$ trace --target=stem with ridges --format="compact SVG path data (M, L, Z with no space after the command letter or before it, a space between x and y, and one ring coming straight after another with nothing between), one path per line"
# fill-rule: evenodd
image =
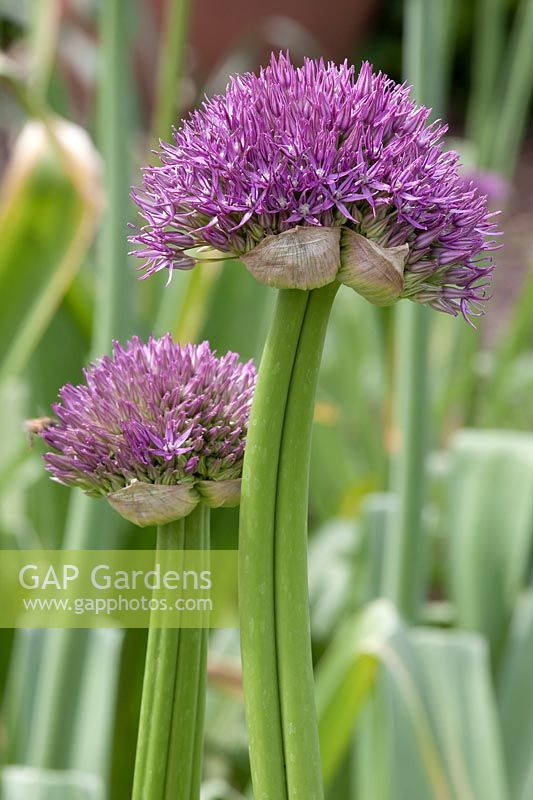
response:
M248 730L252 777L255 800L287 800L276 647L274 554L275 517L278 467L285 412L291 377L309 296L307 292L296 290L284 290L279 292L274 318L264 349L256 387L249 426L243 472L240 518L239 569L240 624L245 706Z
M307 564L307 530L310 452L317 380L330 311L339 284L331 284L311 292L295 360L287 402L279 460L275 536L275 592L277 657L284 747L289 800L323 800L323 791L311 648Z
M148 642L132 800L198 800L201 774L207 657L207 629L160 628L150 627ZM183 550L183 559L185 564L187 549L207 550L209 546L209 510L200 504L187 518L158 528L156 560L164 561L164 550Z
M166 778L168 746L172 717L172 703L176 679L176 667L180 633L180 629L151 627L149 631L139 728L132 800L146 800L150 797L163 798ZM157 532L156 561L163 557L163 551L183 549L184 543L184 524L182 520L159 527Z
M307 510L310 440L316 382L328 314L338 286L331 285L309 293L297 290L281 290L261 363L249 428L244 468L241 504L240 567L241 638L244 686L254 793L257 800L320 800L323 796L313 683L307 584Z
M168 751L168 761L165 799L170 800L199 800L202 764L207 670L207 658L208 628L181 628L176 669L177 673L174 695L172 725ZM210 509L200 503L184 521L185 533L185 550L208 550L210 535ZM187 557L185 552L184 569L187 569Z

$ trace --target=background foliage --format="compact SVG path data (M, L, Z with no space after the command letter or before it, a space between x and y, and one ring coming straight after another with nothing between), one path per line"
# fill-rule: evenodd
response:
M529 110L533 81L533 2L529 0L412 0L389 2L240 2L136 0L4 0L0 13L0 161L3 171L0 195L0 547L133 547L152 543L153 531L135 531L100 505L50 482L42 469L39 442L28 443L23 420L46 414L60 384L78 380L86 360L108 350L112 338L170 330L179 341L210 340L222 353L229 348L259 360L273 298L237 262L178 274L165 290L163 275L141 284L127 255L126 222L135 218L127 193L158 139L207 92L223 88L229 72L257 67L272 49L289 48L295 61L306 55L369 60L395 78L414 82L416 96L450 121L450 143L461 150L468 172L489 183L494 207L503 207L504 250L499 254L494 297L476 332L459 320L424 313L403 301L397 310L374 308L346 289L339 293L328 333L315 418L310 503L310 592L323 765L328 800L529 800L533 795L533 724L528 705L533 689L533 591L530 584L533 523L533 328L532 153ZM0 787L5 800L38 796L44 800L127 800L130 791L146 637L143 631L0 631ZM211 634L204 800L239 800L250 795L237 631L221 630ZM237 546L237 512L216 512L213 537L219 547Z

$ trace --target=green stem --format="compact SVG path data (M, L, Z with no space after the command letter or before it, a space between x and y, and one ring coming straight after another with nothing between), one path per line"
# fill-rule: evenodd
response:
M207 629L174 629L153 627L149 631L132 800L198 800L201 774L207 657ZM163 560L165 550L209 549L209 510L200 504L186 519L158 528L156 558Z
M416 101L432 108L432 119L436 119L444 112L450 79L451 67L455 38L453 34L454 15L457 11L455 0L404 0L404 23L403 68L405 79L413 85Z
M31 28L32 42L32 82L38 95L45 100L57 50L57 42L61 19L61 3L57 0L49 0L44 2L32 4Z
M155 98L149 140L153 148L157 148L160 140L172 140L172 125L178 126L182 107L183 69L187 47L187 37L190 13L190 0L164 0L164 15L159 44L155 85ZM153 331L165 333L172 330L176 320L180 315L178 308L183 309L183 299L190 281L196 281L197 269L192 272L174 276L170 286L164 287L156 282L148 281L143 292L143 309L146 316L155 320ZM159 164L159 159L154 155L155 162Z
M148 797L163 798L166 778L168 747L172 718L172 703L176 680L176 668L179 644L180 630L172 628L159 628L154 626L149 629L136 758L132 800L148 800ZM184 549L184 521L180 520L157 528L156 561L164 557L163 551Z
M285 415L278 471L275 540L275 590L276 642L281 711L288 794L290 800L323 800L323 790L320 752L314 688L309 611L307 563L307 531L310 453L317 381L329 315L339 285L332 284L311 292L294 364Z
M264 349L253 401L243 471L240 516L239 569L239 595L242 612L240 623L245 707L247 720L252 778L256 800L287 800L287 792L285 774L275 634L274 543L278 463L286 404L294 362L308 301L308 293L296 290L286 290L279 293L273 321Z
M533 91L533 61L531 57L531 42L533 34L533 4L528 0L521 0L517 10L504 61L504 81L494 117L485 124L492 132L491 148L485 165L509 177L513 174L528 117L528 112Z
M102 7L102 56L100 84L100 137L105 166L105 184L108 204L101 239L101 256L99 260L99 273L96 290L95 318L93 332L93 356L98 357L109 350L113 338L123 338L132 333L132 322L130 318L132 303L130 299L132 281L128 269L127 247L125 240L129 210L130 156L124 141L124 134L128 127L131 72L129 43L131 38L131 4L126 0L106 0Z
M486 139L490 142L490 135L486 136L484 130L490 117L494 99L494 89L498 82L501 68L505 30L506 0L477 0L475 7L475 16L472 70L472 87L467 116L467 131L469 138L479 144ZM485 165L481 156L481 163Z
M189 16L189 0L167 0L166 7L166 17L164 22L157 77L156 107L154 114L152 138L156 141L159 137L168 138L172 125L176 120L177 112L180 106L180 95Z
M199 800L202 766L207 666L208 629L204 627L195 629L180 629L176 682L174 694L172 728L169 743L165 800ZM185 519L185 549L205 550L209 548L209 532L210 512L208 507L201 504Z
M384 583L384 590L406 618L415 620L422 591L424 575L422 568L422 511L425 499L425 459L427 450L428 388L428 344L430 333L430 310L419 305L402 301L395 309L396 333L395 383L396 425L398 430L399 449L393 460L392 485L398 499L398 508L387 543ZM406 0L404 7L404 70L407 81L413 84L417 101L433 108L433 117L439 116L443 107L448 75L449 61L434 56L448 51L449 44L450 12L450 0Z
M532 323L531 309L533 305L533 274L529 274L526 278L521 290L520 296L513 310L513 316L507 333L496 351L494 368L487 387L483 394L483 424L495 428L505 425L506 420L506 407L509 400L509 388L507 384L507 378L513 361L529 349L529 343L533 328Z
M250 422L243 475L241 511L239 587L241 609L241 635L245 704L249 735L252 776L256 800L312 799L322 797L313 690L308 613L306 532L310 427L313 412L316 377L327 317L337 286L308 293L297 290L280 290L274 317L262 357ZM297 563L282 563L285 553L290 562L292 552ZM291 585L289 601L284 594L287 583ZM295 665L297 677L293 680L290 674ZM292 723L299 727L293 735ZM303 707L297 707L303 697Z
M385 579L386 592L407 619L416 619L422 595L422 510L425 493L425 456L427 448L428 380L427 371L429 324L429 311L425 307L402 303L396 310L396 414L400 427L400 450L393 461L392 482L398 497L398 506L388 543Z

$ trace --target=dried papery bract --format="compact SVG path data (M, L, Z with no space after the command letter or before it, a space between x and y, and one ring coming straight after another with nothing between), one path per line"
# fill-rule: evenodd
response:
M392 304L400 298L404 290L404 270L409 251L407 244L389 248L382 247L375 242L347 228L307 227L298 227L277 235L268 235L252 250L242 257L243 262L256 279L269 286L281 289L293 289L310 290L325 286L336 281L347 285L374 304L383 306Z
M238 506L240 501L241 491L241 479L233 479L235 480L213 481L197 481L195 487L202 501L210 508L229 508Z
M188 516L198 504L200 497L196 491L193 484L180 484L172 485L150 484L136 481L125 487L106 496L110 504L121 516L140 527L155 525L164 525Z
M241 487L241 479L232 480L202 481L171 485L151 484L135 481L126 487L107 495L108 502L121 516L140 527L163 525L187 517L200 502L211 508L227 508L239 506Z
M347 228L343 230L341 252L341 267L337 275L337 280L353 289L374 304L381 306L391 305L401 297L404 289L404 270L410 247L406 244L390 248L385 248Z
M314 227L297 227L277 235L268 235L253 249L242 256L242 261L254 277L262 283L277 288L299 289L306 290L322 287L334 281L338 271L340 262L340 228Z

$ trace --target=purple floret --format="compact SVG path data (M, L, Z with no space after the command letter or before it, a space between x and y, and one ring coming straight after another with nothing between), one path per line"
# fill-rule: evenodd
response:
M496 248L496 228L484 197L459 174L459 155L442 147L446 126L429 122L430 110L413 102L408 85L398 85L365 62L357 76L353 66L306 60L302 68L295 68L286 55L280 55L257 75L250 73L233 77L225 94L207 100L173 133L174 143L161 142L160 166L145 168L143 189L132 191L146 225L130 240L140 246L136 254L145 260L146 276L163 269L190 269L200 256L189 249L205 245L237 258L255 247L266 235L279 233L297 226L346 226L385 247L409 244L403 296L452 314L463 313L467 318L478 314L494 267L489 253Z
M136 336L123 347L115 341L112 357L104 357L84 371L85 384L67 385L59 392L60 402L52 406L59 422L43 432L43 439L55 450L44 455L46 466L57 482L82 488L91 495L109 494L128 485L134 480L158 484L172 484L202 480L228 480L240 478L250 409L255 382L255 369L252 363L241 363L237 354L231 352L218 359L206 343L181 347L168 334L159 339L152 338L145 344Z

